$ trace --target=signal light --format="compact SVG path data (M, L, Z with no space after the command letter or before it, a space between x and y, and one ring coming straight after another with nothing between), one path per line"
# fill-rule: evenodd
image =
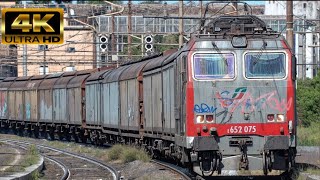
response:
M145 42L148 43L152 43L153 41L153 37L150 35L149 35L145 37Z
M154 51L153 46L153 42L154 40L152 35L149 35L144 38L146 53L147 55L153 52Z
M102 52L105 52L107 50L108 46L107 47L108 40L108 36L104 35L101 35L99 39L100 43L100 48Z

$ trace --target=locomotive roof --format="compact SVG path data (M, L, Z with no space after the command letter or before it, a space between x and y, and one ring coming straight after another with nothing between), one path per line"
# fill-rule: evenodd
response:
M267 27L266 23L262 20L256 16L252 15L242 15L234 16L228 15L230 16L219 16L214 18L206 25L202 27L201 32L195 35L199 37L212 37L222 39L227 39L231 38L235 36L246 36L247 39L253 38L272 37L272 38L281 36L280 34Z

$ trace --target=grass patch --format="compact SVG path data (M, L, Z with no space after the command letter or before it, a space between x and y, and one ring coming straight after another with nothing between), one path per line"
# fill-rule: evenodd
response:
M308 167L306 168L302 168L298 170L299 172L293 176L293 179L298 180L304 180L306 179L306 175L320 175L320 169L317 169L312 167ZM301 174L302 173L304 174Z
M133 162L131 161L139 160L144 162L148 162L150 159L150 158L146 152L140 149L138 149L133 147L122 145L114 145L108 152L108 159L111 160L120 160L124 163Z
M111 149L109 150L108 155L108 159L111 160L116 160L120 159L120 156L123 152L123 146L121 145L113 145Z
M35 164L39 161L39 153L35 145L31 145L30 147L29 145L27 152L25 157L24 155L24 158L21 164L22 167L25 168Z
M297 134L298 138L298 145L303 146L320 146L320 122L312 122L310 126L308 127L298 126L298 130Z
M7 172L20 172L26 170L24 169L37 163L38 163L39 159L40 159L38 150L37 149L35 145L30 145L27 150L25 155L21 156L23 157L19 163L19 166L13 166L5 170Z
M147 162L151 159L149 155L144 151L130 146L124 145L114 145L110 148L105 149L107 148L102 147L102 148L94 146L89 146L71 142L51 141L47 141L43 143L43 144L54 147L60 149L64 149L75 153L82 154L93 157L102 161L107 162L111 160L119 160L124 163L131 162L137 160L144 161L142 162ZM29 138L23 137L18 137L18 139L27 140L29 140Z
M308 173L309 173L313 175L320 175L320 169L310 168L309 168L303 172Z

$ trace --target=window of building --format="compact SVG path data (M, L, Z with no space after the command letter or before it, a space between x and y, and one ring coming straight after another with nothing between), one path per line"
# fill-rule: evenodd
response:
M67 50L68 53L74 53L75 51L75 47L68 47Z

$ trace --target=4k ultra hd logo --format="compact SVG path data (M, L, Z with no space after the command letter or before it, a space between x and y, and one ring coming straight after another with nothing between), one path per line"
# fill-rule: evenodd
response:
M63 44L63 9L59 8L25 8L27 9L19 8L3 8L2 11L2 25L1 29L2 35L2 43L5 44Z

